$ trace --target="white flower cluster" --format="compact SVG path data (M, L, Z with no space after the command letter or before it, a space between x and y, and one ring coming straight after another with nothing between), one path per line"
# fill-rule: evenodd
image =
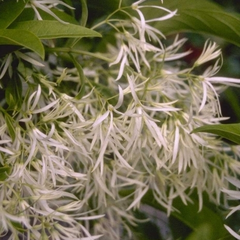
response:
M85 80L84 95L80 98L75 97L83 85L78 83L78 72L76 68L66 69L59 67L52 72L53 81L38 73L28 72L23 103L21 109L15 112L11 124L6 120L7 112L1 111L0 122L0 165L9 170L0 180L0 229L1 235L10 231L10 239L18 239L21 235L28 239L72 239L91 240L100 238L105 240L122 239L130 239L131 233L129 224L136 225L137 219L132 215L132 211L140 207L141 200L150 189L156 201L168 210L168 214L173 210L172 201L179 196L184 203L191 201L190 196L193 191L197 191L201 210L203 192L208 193L211 200L218 204L225 204L226 199L220 190L228 187L228 177L239 173L240 164L236 159L239 155L239 147L234 148L236 156L228 156L229 147L213 136L205 134L191 134L192 130L204 124L213 124L222 121L218 97L225 85L239 84L240 80L218 77L214 76L220 68L221 53L216 44L209 41L205 45L202 53L193 66L183 70L178 62L190 52L178 53L186 40L176 38L170 46L165 47L160 40L164 34L149 24L173 17L177 13L159 6L145 5L145 0L133 2L130 8L122 8L120 2L118 11L127 16L122 19L116 19L111 16L93 28L97 29L107 25L115 29L116 45L107 46L108 51L98 58L101 54L81 55L80 59ZM57 4L65 4L61 1L52 0L46 1L29 1L39 19L41 19L37 7L47 12ZM144 8L159 10L162 17L145 19ZM206 69L202 75L195 74L195 69L212 59L217 62ZM10 56L3 62L0 75L6 73ZM58 86L65 83L73 83L74 89L65 88L65 92ZM10 124L15 130L14 140L9 131ZM136 13L130 15L129 9Z

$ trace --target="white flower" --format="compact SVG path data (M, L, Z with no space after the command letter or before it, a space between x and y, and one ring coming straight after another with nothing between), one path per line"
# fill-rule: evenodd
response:
M143 30L142 25L142 21L135 17L132 17L132 21L131 26L129 21L128 27L131 28L133 27L134 33L139 35L139 40L143 42L147 42L147 40L150 42L154 42L158 43L161 48L163 48L160 38L165 38L165 37L161 31L153 27L148 24L145 23L145 27ZM146 40L146 35L149 38L147 39ZM125 27L127 27L126 25Z
M164 37L160 31L155 28L151 27L148 23L156 21L161 21L170 18L175 15L176 11L172 12L162 7L159 6L139 5L146 0L141 0L132 4L132 9L138 12L140 20L135 17L132 17L132 22L128 21L124 21L115 25L124 28L122 33L120 29L116 35L116 36L120 50L115 60L109 65L111 66L120 63L120 68L116 80L120 79L125 69L125 66L130 66L133 62L134 67L138 73L141 73L142 64L145 64L150 69L150 64L147 58L147 53L153 53L155 54L159 52L163 53L163 47L161 42L159 39L160 37ZM143 8L154 8L168 12L169 14L163 17L153 19L145 20L144 16L140 9ZM160 48L157 47L149 43L146 39L146 34L150 41L157 42ZM128 29L132 29L132 25L134 31L128 31Z
M178 50L183 46L187 39L184 38L179 40L177 35L172 44L161 51L156 53L154 56L154 60L158 62L164 62L176 60L184 57L191 53L191 51L189 50L185 52L181 53L178 53Z
M221 50L219 49L218 48L217 44L214 42L207 41L204 46L203 50L201 54L195 62L195 64L193 65L197 66L202 65L202 64L217 58L221 55Z
M107 149L108 148L112 149L112 152L116 157L121 165L129 169L133 169L132 168L124 158L119 151L122 147L120 141L119 143L117 133L118 131L116 125L114 122L114 118L113 113L119 114L120 113L116 110L122 105L123 101L123 92L120 86L119 87L119 98L117 104L114 106L110 105L108 106L108 110L103 114L97 117L92 126L92 130L91 130L94 134L92 137L91 149L93 149L95 145L99 142L100 142L100 146L97 145L100 149L95 165L92 171L95 171L99 164L100 166L100 170L101 174L103 173L104 159L104 155L108 152Z
M118 43L120 50L115 60L109 64L112 66L120 63L120 66L118 74L116 80L119 80L122 76L126 68L126 66L130 66L132 64L138 73L141 73L141 65L144 64L150 69L150 65L145 55L149 52L155 53L160 51L160 49L146 42L142 42L142 41L132 36L129 32L125 31L123 36L121 33L116 35L119 40Z
M237 86L237 84L240 84L240 80L238 79L222 77L204 77L203 75L203 78L199 78L199 80L202 84L202 91L203 95L201 104L199 108L199 112L201 111L206 104L207 101L214 99L216 99L216 101L213 100L213 102L217 103L217 108L216 108L219 115L221 115L221 111L219 99L219 96L218 96L221 90L220 88L217 93L217 88L212 84L221 84L221 87L225 86L223 85L230 86Z
M60 5L64 6L70 9L75 9L72 7L60 0L31 0L30 3L30 5L34 10L38 20L42 20L42 18L40 14L37 9L38 8L42 10L52 16L60 22L66 24L68 23L64 21L59 18L55 13L50 10L50 8L54 8L55 6Z
M134 2L132 5L132 9L136 11L139 15L141 20L143 30L146 22L147 23L161 21L168 19L172 17L176 14L177 10L173 11L171 11L163 7L154 5L139 5L145 2L147 1L145 0L141 0ZM144 14L139 10L143 8L149 8L149 11L152 9L150 8L157 9L164 11L168 13L166 16L150 19L145 20Z

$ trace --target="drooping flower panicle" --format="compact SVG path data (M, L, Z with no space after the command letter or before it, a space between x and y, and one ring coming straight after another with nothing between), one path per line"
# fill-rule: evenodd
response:
M102 239L130 239L132 233L129 224L133 225L138 222L132 212L140 207L142 199L148 191L152 192L155 200L165 208L169 215L173 209L173 200L179 197L186 204L191 201L191 192L196 191L199 198L199 210L203 204L203 194L207 193L212 201L219 205L227 203L226 192L231 196L239 196L227 189L230 180L238 187L239 183L228 178L233 174L239 175L239 149L235 148L235 157L226 153L230 149L213 135L192 133L193 129L202 125L219 123L222 119L218 96L225 85L238 85L240 80L215 76L221 66L221 52L215 43L207 41L200 56L193 65L185 69L180 60L191 52L179 52L186 39L176 38L170 46L165 47L161 40L164 36L159 29L154 28L154 23L174 17L177 11L171 11L163 7L148 5L146 0L139 0L128 7L120 5L116 12L124 13L125 18L116 19L112 13L106 20L91 27L96 30L107 25L112 28L115 40L105 46L106 52L88 54L82 51L80 56L74 56L81 65L83 78L76 67L66 67L56 49L51 49L56 68L51 68L51 59L43 63L50 72L46 77L43 73L42 64L26 53L19 51L10 54L1 59L0 78L11 77L13 72L11 62L16 56L22 64L17 70L20 76L24 76L21 106L11 111L5 107L8 103L6 99L2 100L0 112L0 166L7 170L0 180L0 234L9 233L11 239L25 238L30 239L79 239L83 240ZM26 7L32 7L38 20L42 19L39 9L49 14L57 20L66 23L52 11L56 6L69 7L65 2L54 0L29 1ZM145 8L165 12L163 17L146 18L144 10ZM216 62L201 75L197 74L196 68L211 60ZM32 63L32 69L27 66Z

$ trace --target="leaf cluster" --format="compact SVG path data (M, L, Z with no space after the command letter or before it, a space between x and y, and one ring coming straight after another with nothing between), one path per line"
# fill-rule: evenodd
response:
M0 5L0 51L2 55L2 50L8 47L8 50L3 53L6 54L15 50L16 46L20 48L23 47L32 51L39 55L44 60L45 53L45 49L41 40L44 39L69 38L94 37L100 37L101 35L95 31L76 24L75 19L71 16L67 14L62 14L61 10L55 12L55 14L61 16L62 21L66 20L65 24L53 19L45 19L38 21L33 19L34 15L32 9L26 9L25 7L28 1L21 1L17 2L17 4L15 0L8 0L10 1L1 2Z

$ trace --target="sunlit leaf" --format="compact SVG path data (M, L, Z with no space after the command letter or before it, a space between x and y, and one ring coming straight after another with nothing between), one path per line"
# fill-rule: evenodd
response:
M203 132L215 134L226 139L231 141L239 145L240 143L240 124L236 123L238 124L222 124L210 125L206 125L195 129L191 132L194 133Z
M20 30L26 30L31 32L35 35L41 39L66 38L70 38L87 37L101 37L101 35L97 32L93 30L77 25L73 24L64 24L57 21L45 20L41 20L43 21L28 21L18 22L11 26L12 28Z

